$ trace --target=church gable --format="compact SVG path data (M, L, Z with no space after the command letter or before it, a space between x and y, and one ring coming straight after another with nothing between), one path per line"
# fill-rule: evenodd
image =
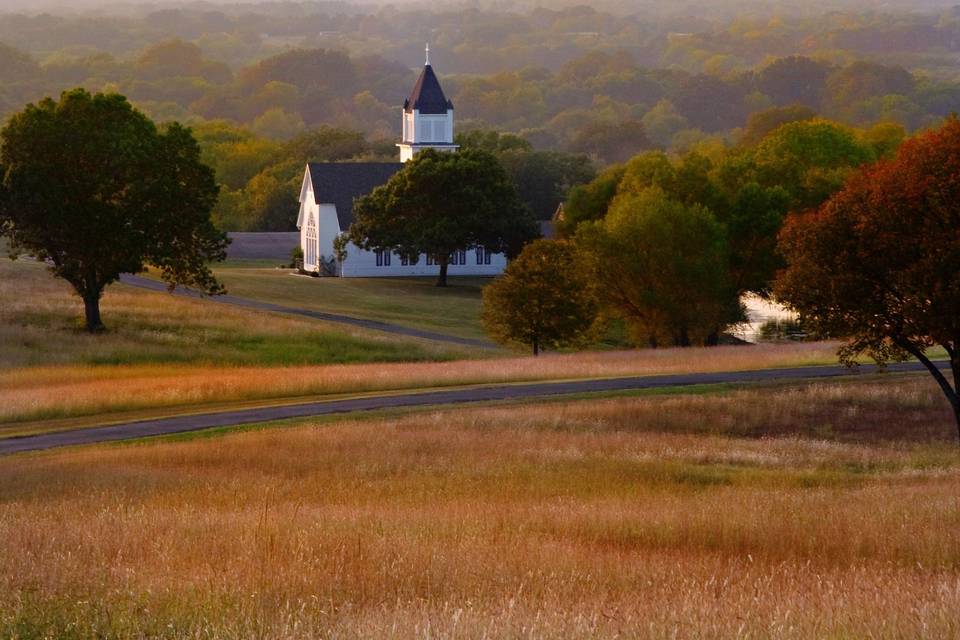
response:
M368 194L375 188L384 184L402 167L402 163L308 163L308 177L311 183L316 204L331 204L335 206L340 231L346 231L353 222L353 200Z

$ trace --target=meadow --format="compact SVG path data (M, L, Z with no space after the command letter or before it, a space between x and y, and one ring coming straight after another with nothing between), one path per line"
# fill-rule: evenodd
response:
M17 456L0 460L0 636L15 638L507 638L684 637L711 638L943 638L960 636L960 451L945 402L925 375L684 395L474 408L359 419L341 418L262 430Z
M202 363L224 366L435 360L463 357L471 352L463 348L414 339L405 339L337 324L282 315L261 313L117 285L108 286L102 301L102 314L109 330L106 334L93 336L82 330L82 303L66 282L52 278L41 264L26 260L11 261L2 257L0 261L0 365L7 369L44 365L161 365Z
M555 354L542 358L510 357L507 351L469 348L411 339L279 314L263 313L116 285L109 287L102 303L108 333L93 337L80 329L80 303L65 284L50 277L38 263L0 261L0 423L0 437L53 428L70 428L78 423L47 422L84 417L84 424L145 417L142 412L201 410L245 402L293 402L325 396L460 385L764 368L835 362L835 343L815 343L689 350L676 349ZM303 280L280 271L275 282L278 288Z
M273 268L261 262L229 261L215 267L215 273L233 295L290 306L376 320L465 338L486 339L479 320L482 288L490 278L451 277L449 287L437 288L434 277L412 278L316 278L293 275L291 271Z

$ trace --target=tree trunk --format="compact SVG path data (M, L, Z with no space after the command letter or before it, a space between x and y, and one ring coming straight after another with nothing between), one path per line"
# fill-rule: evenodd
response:
M538 338L534 338L532 343L533 353L534 356L538 356L540 351L540 347Z
M950 361L954 382L954 391L953 396L949 398L953 407L955 419L957 424L958 436L960 436L960 354L955 351ZM956 341L954 348L956 350Z
M953 387L937 366L927 358L924 352L905 342L898 342L898 346L900 346L917 358L928 370L934 378L951 405L957 425L958 437L960 437L960 399L958 395L960 380L960 354L954 354L951 358L950 363L954 381Z
M956 423L957 423L958 435L960 435L960 403L954 403L953 407L954 411L954 415Z
M84 298L86 330L91 333L99 332L104 330L104 325L102 324L99 305L100 299L99 295L93 296L91 295Z
M436 285L438 287L446 287L447 285L448 257L444 256L444 257L438 259L437 261L440 267L440 271Z

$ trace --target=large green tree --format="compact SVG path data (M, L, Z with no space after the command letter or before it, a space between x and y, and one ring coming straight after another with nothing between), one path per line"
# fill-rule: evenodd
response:
M850 128L830 121L818 119L788 123L775 130L758 145L753 154L756 179L761 185L784 188L790 194L792 208L799 209L817 206L840 188L851 170L874 160L876 155L871 147L858 139L856 131Z
M790 216L781 235L780 246L789 264L776 283L775 294L802 314L806 322L822 332L851 338L840 354L842 360L851 363L863 352L881 362L913 356L925 365L950 402L960 428L960 211L960 121L952 117L941 129L923 134L903 145L894 160L883 161L851 177L843 189L817 210ZM948 354L953 383L928 356L929 348L939 344Z
M500 133L492 130L476 129L456 136L456 141L463 148L478 148L488 151L496 156L515 183L521 198L538 220L549 220L572 187L589 182L596 176L593 164L587 156L556 151L535 151L529 142L516 135Z
M125 273L136 273L153 264L169 285L191 285L213 295L223 291L207 264L224 258L228 240L209 220L218 191L212 170L200 161L200 150L189 130L174 123L161 132L146 116L134 109L123 96L74 90L63 94L58 102L47 98L13 116L0 134L0 165L3 171L0 192L0 232L9 238L14 255L21 251L47 263L53 274L69 282L84 302L87 328L92 332L102 329L99 304L104 289Z
M586 156L553 151L508 151L499 156L500 161L517 186L520 197L538 220L549 220L572 186L589 182L595 175L592 163Z
M600 298L627 322L635 342L658 346L669 344L680 346L714 343L720 330L726 325L742 319L737 293L730 285L728 274L729 260L725 230L709 210L697 204L687 205L669 198L663 189L654 186L637 193L617 195L605 219L581 224L576 237L578 244L591 256Z
M571 241L541 239L528 244L516 259L511 262L502 276L483 289L482 322L488 334L501 344L520 344L532 348L533 354L537 356L544 347L559 348L580 344L587 339L597 317L598 305L595 289L595 282L588 270L582 254Z
M580 223L600 219L605 215L610 203L616 194L619 185L625 173L625 167L621 165L613 165L603 171L589 183L577 185L571 188L564 206L563 219L558 221L559 225L558 229L563 235L572 236Z
M492 251L516 255L526 242L538 235L538 227L529 210L521 201L515 185L496 158L488 152L477 149L467 149L459 153L446 153L429 149L420 152L385 184L354 203L354 221L347 236L361 248L394 251L412 261L424 253L439 265L438 286L446 286L448 266L452 252L480 246Z

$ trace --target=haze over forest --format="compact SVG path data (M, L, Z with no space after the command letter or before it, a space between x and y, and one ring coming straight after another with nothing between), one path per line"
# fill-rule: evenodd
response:
M846 125L876 146L935 125L960 108L960 7L939 1L874 3L856 0L822 0L804 3L739 0L706 4L653 2L547 3L222 3L218 2L82 3L22 3L0 0L0 117L10 116L29 102L76 87L121 93L157 122L181 121L192 127L222 187L215 219L227 229L289 229L303 163L309 160L395 160L400 108L422 64L424 43L430 41L434 66L456 109L456 130L509 133L503 141L488 137L486 143L524 150L523 159L505 158L520 183L522 171L552 166L553 176L521 188L538 217L548 217L569 187L641 152L658 149L674 155L696 151L710 156L755 143L779 123L821 117Z

